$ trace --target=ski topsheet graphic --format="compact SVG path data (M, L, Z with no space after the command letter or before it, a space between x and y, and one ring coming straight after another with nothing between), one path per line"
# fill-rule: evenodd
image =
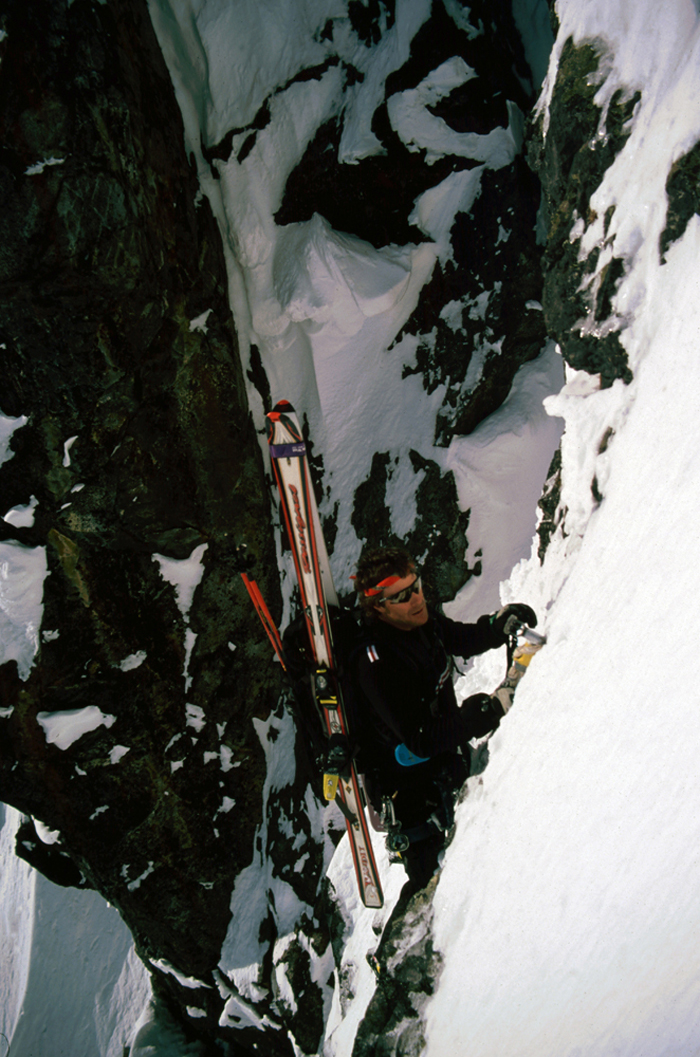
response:
M305 445L298 419L290 403L281 400L267 416L270 424L269 447L273 469L280 494L282 512L292 550L309 640L315 663L313 686L319 710L325 718L328 735L348 735L347 721L334 661L332 634L328 606L338 604L311 482ZM339 806L346 820L360 894L365 906L375 908L383 906L383 897L363 806L360 786L354 764L351 760L337 777L337 783L326 780L332 798L336 784L340 794Z

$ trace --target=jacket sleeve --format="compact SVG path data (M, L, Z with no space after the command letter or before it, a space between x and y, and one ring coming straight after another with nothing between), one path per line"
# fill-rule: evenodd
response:
M490 615L481 616L476 623L470 624L454 621L441 613L436 615L436 619L440 635L447 652L452 655L467 659L504 645L506 641L501 633L493 628Z
M428 706L416 695L415 682L402 676L393 665L383 664L381 658L372 663L365 657L360 660L358 671L359 684L366 700L379 722L378 733L392 749L402 742L417 756L430 757L443 752L455 752L473 737L481 737L496 729L502 717L502 711L496 700L485 694L478 694L467 699L461 708L454 705L432 714Z

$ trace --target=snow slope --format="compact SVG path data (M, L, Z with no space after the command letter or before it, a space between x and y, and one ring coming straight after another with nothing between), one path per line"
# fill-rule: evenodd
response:
M14 855L14 836L19 818L17 811L0 804L0 1055L6 1056L2 1035L10 1046L12 1057L120 1057L131 1041L138 1020L151 997L148 974L134 952L132 938L117 913L96 893L56 887Z

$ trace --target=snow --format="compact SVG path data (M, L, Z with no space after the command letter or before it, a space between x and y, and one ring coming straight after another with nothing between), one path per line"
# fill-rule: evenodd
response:
M149 959L152 965L164 972L175 977L181 986L191 989L209 988L212 986L192 977L186 976L180 972L169 963L162 959Z
M38 712L36 718L43 730L48 744L52 744L62 750L66 750L85 734L97 729L101 726L110 727L116 722L116 716L104 714L97 706L87 706L80 709L57 712Z
M484 136L474 133L459 133L451 129L443 119L432 114L428 108L477 75L460 57L452 57L435 70L414 89L405 90L390 97L386 102L391 126L410 151L417 152L424 148L426 152L425 162L430 165L445 155L464 157L484 162L487 168L499 169L512 162L517 151L516 137L511 129L496 128Z
M21 416L14 418L6 417L0 411L0 465L13 457L14 453L10 447L10 443L12 435L16 430L27 424L28 420L27 416ZM4 344L0 347L5 348Z
M38 175L43 173L46 168L64 164L66 160L65 158L59 158L53 156L47 158L28 167L25 171L25 175Z
M697 1053L700 1038L697 998L700 979L697 845L700 825L695 796L700 717L688 685L698 649L687 602L697 593L698 494L691 484L698 457L697 335L700 328L700 219L695 215L662 266L658 257L659 236L665 225L665 179L672 164L700 135L697 109L682 102L697 97L698 16L692 4L675 3L661 14L651 3L608 7L559 2L563 39L573 30L577 40L601 37L616 45L610 73L599 94L608 99L615 84L644 86L629 140L590 204L599 214L616 205L610 231L616 254L630 257L613 306L627 325L620 335L635 375L632 385L601 390L589 376L569 371L563 393L546 401L548 411L564 416L563 458L567 536L556 535L542 568L534 558L520 563L502 589L502 598L530 601L545 619L548 644L533 661L506 722L491 740L491 762L460 808L457 833L437 889L435 938L446 959L439 989L427 1008L427 1057L458 1049L466 1036L478 1040L478 1057L494 1054L644 1057ZM576 231L587 254L602 238L596 221ZM464 692L488 679L486 665L463 681ZM597 505L590 488L594 475L604 502Z
M563 541L542 570L530 562L517 571L517 591L529 599L550 597L546 647L533 661L507 724L492 740L492 758L477 796L462 805L459 836L450 850L436 897L436 940L448 957L440 988L429 1009L429 1054L442 1054L469 1029L479 1040L481 1057L509 1050L517 1023L518 1054L650 1055L697 1052L700 1031L696 999L700 978L700 961L695 940L700 922L697 900L699 815L694 797L700 717L687 685L697 652L694 630L682 614L697 589L697 497L687 477L698 456L698 412L696 342L699 323L697 258L700 247L700 222L696 216L657 277L644 314L625 335L629 350L643 355L607 458L603 503L593 512L580 508L574 515L589 522L567 579L560 585ZM602 393L581 394L570 418L589 421ZM479 969L464 990L464 972L477 959ZM467 861L470 899L463 901ZM582 466L579 481L589 478L590 467ZM673 321L664 309L673 298ZM660 323L649 336L649 324L655 317Z
M3 516L3 520L16 527L31 527L34 522L34 512L38 504L36 497L32 495L28 504L16 506L12 508Z
M137 652L129 655L116 666L120 668L120 670L125 672L133 670L140 666L146 659L147 655L145 651L137 651Z
M71 465L70 451L78 437L75 435L67 439L64 444L64 456L62 465L67 468Z
M175 588L176 602L185 622L185 661L183 671L186 693L190 689L192 678L189 673L189 667L197 636L189 626L189 615L194 598L195 591L201 582L205 572L203 558L209 544L201 544L194 549L187 559L173 559L156 553L151 556L158 563L162 577ZM187 704L186 708L188 725L192 725L199 731L204 724L204 713L200 707Z
M150 994L148 975L135 953L130 935L117 913L96 893L56 887L15 856L12 848L20 814L0 804L0 950L3 956L0 977L0 1031L9 1042L11 1057L56 1057L63 1054L73 1057L121 1057L132 1038L140 1013ZM158 1057L180 1057L163 1051Z
M189 330L192 332L198 331L206 334L208 331L207 321L213 309L208 309L197 317L189 322Z
M204 572L202 560L208 545L202 544L195 548L188 558L179 560L170 558L159 554L152 555L158 563L162 577L175 587L177 604L183 616L187 620L192 604L195 591L202 579Z
M19 675L23 682L27 680L39 646L38 635L43 613L43 582L47 572L46 548L40 547L29 547L13 541L0 542L0 665L12 660L16 661ZM10 446L12 434L30 420L25 416L10 418L0 414L0 465L10 460L15 454ZM16 527L31 527L37 499L32 495L28 504L12 508L2 518Z
M470 510L468 563L471 568L480 560L482 575L471 579L445 611L456 619L463 618L466 610L472 619L499 607L499 586L520 559L529 556L537 518L537 504L551 459L562 433L562 419L546 414L543 404L563 381L562 359L551 342L537 360L523 366L516 375L511 391L501 407L468 436L454 438L448 450L446 466L454 472L461 509Z
M221 1023L237 1024L260 1020L248 1004L255 1001L259 990L257 980L267 945L260 938L262 924L272 910L279 937L295 931L295 924L303 912L311 913L311 909L300 902L291 887L283 880L275 876L272 862L266 857L268 821L268 806L271 794L293 782L295 775L294 744L296 733L291 715L285 710L280 717L272 713L266 722L255 718L253 722L267 760L267 773L263 793L262 821L254 842L255 849L252 861L236 878L231 900L231 919L221 953L220 964L221 975L220 990L227 999ZM225 797L221 810L228 810Z
M28 679L34 659L39 647L38 634L43 614L43 582L47 572L46 547L31 547L12 541L0 542L0 665L14 659L19 675L24 682Z

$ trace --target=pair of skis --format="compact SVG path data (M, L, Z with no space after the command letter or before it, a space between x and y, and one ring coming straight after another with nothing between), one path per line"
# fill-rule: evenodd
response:
M336 735L347 739L349 732L334 655L329 608L338 604L310 476L305 444L297 416L290 402L280 401L267 416L270 426L268 439L272 466L279 492L281 508L291 547L300 592L302 608L314 663L312 686L319 712L324 718L329 739ZM383 905L383 896L364 809L361 787L354 763L351 759L337 774L326 774L323 787L327 799L335 799L345 818L360 896L365 907L378 908ZM279 634L255 583L243 573L243 579L267 633L282 663L284 658Z

